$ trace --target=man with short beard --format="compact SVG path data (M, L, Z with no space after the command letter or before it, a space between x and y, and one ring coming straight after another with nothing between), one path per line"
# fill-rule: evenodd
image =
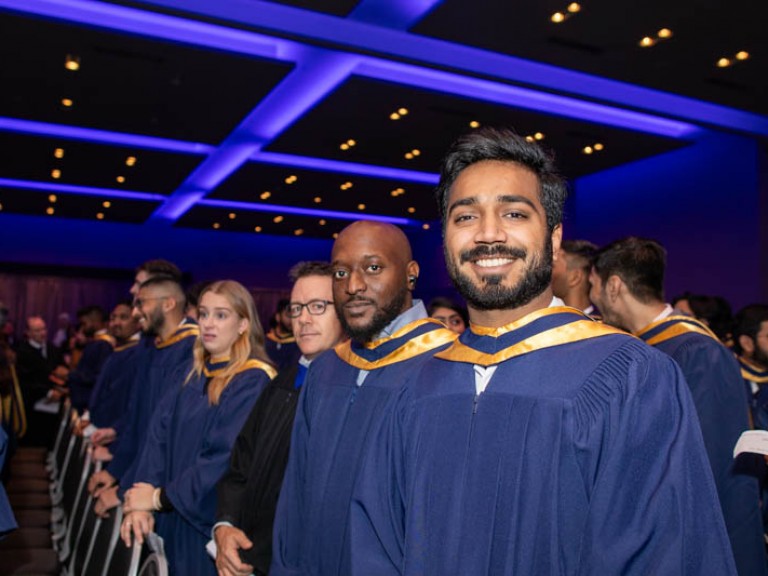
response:
M81 330L87 339L82 355L74 370L69 373L66 384L70 391L70 398L73 406L81 414L87 409L93 388L106 361L113 352L114 340L108 332L106 311L98 306L88 306L78 311L77 315Z
M733 560L691 400L680 370L671 359L624 333L594 321L574 308L552 306L551 266L560 246L562 211L567 189L549 157L536 145L507 130L480 129L456 141L444 161L437 195L443 221L445 256L451 278L468 304L471 326L454 344L427 361L388 408L381 433L372 444L357 483L350 514L352 573L363 575L480 575L493 574L547 575L734 574Z
M183 289L172 276L153 276L141 284L133 304L133 313L145 335L152 336L139 345L138 369L132 386L131 395L123 426L117 430L117 448L113 451L114 457L105 469L93 475L89 482L89 489L98 499L95 508L99 515L119 504L122 493L133 485L136 457L140 454L153 411L167 391L175 391L173 386L184 378L192 366L193 345L199 333L198 326L185 317L185 297Z
M457 337L437 320L429 319L421 301L411 299L419 271L419 265L412 260L410 244L402 231L392 225L359 220L343 230L334 244L332 255L334 305L342 325L353 339L319 356L310 367L296 413L288 465L277 508L270 576L305 574L341 575L350 573L350 533L348 521L349 505L361 461L380 422L384 406L398 391L408 375L436 351L442 349Z
M750 402L752 418L752 427L768 430L768 373L768 305L762 304L754 304L745 307L734 316L733 329L734 351L736 352L742 375L745 381L747 396Z

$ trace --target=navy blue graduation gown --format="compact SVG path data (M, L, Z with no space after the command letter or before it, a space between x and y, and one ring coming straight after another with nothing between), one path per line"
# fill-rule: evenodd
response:
M129 401L132 385L139 367L140 349L140 340L134 340L116 348L106 361L100 373L92 393L89 408L91 422L97 427L113 427L126 411Z
M17 528L17 524L2 482L0 482L0 539ZM0 471L2 471L8 449L8 437L4 429L0 425Z
M737 361L733 355L703 323L686 316L670 316L647 327L638 334L642 339L673 358L682 369L693 399L718 492L738 571L743 576L768 576L768 562L766 558L762 521L759 504L759 487L755 472L760 457L752 454L742 454L737 461L733 459L733 449L741 433L749 428L748 416L749 408L744 395L744 384Z
M293 367L297 364L301 356L301 352L296 342L295 337L280 338L271 331L266 335L265 342L265 349L269 357L280 371Z
M113 343L110 337L105 334L97 336L85 346L82 356L76 367L69 375L67 379L67 384L70 390L70 398L73 406L82 414L89 405L92 391L102 370L105 363L113 351Z
M152 415L164 395L170 390L175 393L179 382L183 380L192 368L194 345L200 329L194 324L184 323L165 341L158 344L152 341L141 344L139 362L140 366L131 389L131 396L126 416L119 432L118 443L113 453L115 458L107 465L107 470L120 481L120 496L133 485L134 463L143 445Z
M274 370L266 364L251 359L248 368L235 376L221 394L219 404L210 406L207 393L208 378L205 374L193 377L174 394L165 397L155 413L139 462L135 480L163 488L174 508L171 512L156 513L156 531L164 540L171 574L182 576L216 575L215 564L205 550L215 520L216 508L216 485L227 469L232 447L258 397L274 375Z
M457 336L432 319L421 319L407 325L392 336L368 346L347 342L321 355L311 365L300 397L292 434L289 460L279 498L275 522L271 576L302 574L349 574L349 534L348 511L355 479L371 433L379 424L383 408L410 373L436 351L443 348ZM356 380L362 367L370 371L361 386L357 386Z
M693 406L680 369L667 357L626 334L620 334L568 308L551 308L532 314L498 331L473 326L449 349L427 362L391 405L377 441L373 443L359 479L351 509L352 575L623 575L734 575L733 561ZM484 392L476 394L474 365L498 365Z

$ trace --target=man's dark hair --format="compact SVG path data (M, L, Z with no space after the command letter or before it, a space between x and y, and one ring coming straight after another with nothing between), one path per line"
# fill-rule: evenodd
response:
M304 261L296 264L289 270L289 277L294 284L298 279L310 276L318 276L331 277L333 273L333 268L329 262L321 261Z
M102 323L106 322L108 318L108 314L106 312L101 306L95 305L91 305L83 307L78 310L76 315L78 319L86 317L90 317Z
M205 289L210 283L208 282L198 282L193 285L186 291L185 296L187 305L192 307L197 308L199 304L200 296Z
M488 127L476 130L461 137L453 143L443 161L440 176L440 181L436 189L438 208L444 227L447 214L450 189L462 171L475 163L486 161L512 162L528 169L537 176L540 185L539 197L546 214L547 225L550 232L562 221L563 207L567 194L567 187L565 181L556 170L552 157L536 144L531 142L508 129L497 129Z
M588 275L591 270L594 259L598 249L597 245L587 240L565 240L561 242L561 250L571 257L569 260L569 267L577 267L582 268Z
M177 306L183 311L186 307L186 297L185 292L179 281L174 276L166 275L156 275L151 277L142 283L139 288L147 288L155 286L167 286L177 293Z
M726 340L732 330L733 319L730 304L723 298L719 296L695 295L692 294L687 297L689 305L696 318L705 320L711 330L717 335L720 340Z
M666 251L661 244L653 240L636 237L630 237L614 242L597 251L593 266L604 285L610 276L616 275L626 284L631 294L641 302L646 304L655 301L664 301L664 294L663 287L666 264Z
M133 304L132 300L128 298L123 298L125 299L120 299L113 307L113 309L118 306L127 306L128 308L132 308Z
M181 284L182 280L182 272L177 266L168 260L160 259L153 259L143 263L136 268L136 273L142 271L146 272L149 276L169 276L174 279L177 283Z
M739 337L743 335L750 337L756 343L757 337L762 323L768 321L768 305L760 304L753 304L742 309L734 316L733 323L733 331L734 349L738 354L742 354L743 350L739 342Z
M291 301L287 298L282 298L278 300L275 312L275 314L278 314L282 312L289 306L290 302Z
M437 308L445 308L453 311L459 315L464 322L465 326L469 326L469 318L467 309L449 298L440 296L439 296L432 299L427 306L427 312L429 316L432 316Z

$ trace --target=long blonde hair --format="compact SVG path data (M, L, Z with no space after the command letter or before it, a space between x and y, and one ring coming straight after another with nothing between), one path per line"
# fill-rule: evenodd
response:
M253 298L246 288L236 281L232 280L223 280L210 283L200 294L199 302L205 293L210 292L225 297L235 313L242 319L248 320L247 326L232 345L230 360L222 372L212 378L208 386L208 397L210 405L217 405L222 393L234 376L240 372L247 361L253 358L272 365L266 353L264 345L265 341L263 329L257 314ZM201 376L210 355L205 349L202 343L202 338L199 336L194 346L194 361L192 370L188 376L187 381L194 375Z

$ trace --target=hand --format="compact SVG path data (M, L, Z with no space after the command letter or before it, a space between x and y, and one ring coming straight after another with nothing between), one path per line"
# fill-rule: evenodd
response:
M135 483L132 488L127 491L125 495L125 499L124 512L127 514L136 511L150 511L154 510L154 505L153 498L155 487L147 483Z
M88 492L95 497L99 496L97 491L115 484L116 480L107 470L102 470L95 473L90 477L88 484Z
M154 528L154 517L152 513L144 511L135 511L125 516L122 524L120 530L121 537L127 547L131 547L132 535L138 544L142 545L144 541L144 536L152 532Z
M238 551L241 549L250 549L253 545L242 530L231 526L221 525L214 531L214 537L217 548L216 566L220 576L247 576L253 573L255 569L251 565L242 563Z
M82 436L85 429L89 425L90 421L79 417L75 424L74 433L78 436Z
M114 428L98 428L91 436L91 441L94 445L99 446L104 446L114 441L117 435Z
M114 487L104 489L101 491L97 498L96 504L94 506L94 511L96 515L102 518L107 517L110 510L119 506L121 502L117 494L118 490L118 486L112 486Z
M107 447L103 446L96 446L93 452L93 458L98 461L104 462L108 462L112 460L113 456Z

